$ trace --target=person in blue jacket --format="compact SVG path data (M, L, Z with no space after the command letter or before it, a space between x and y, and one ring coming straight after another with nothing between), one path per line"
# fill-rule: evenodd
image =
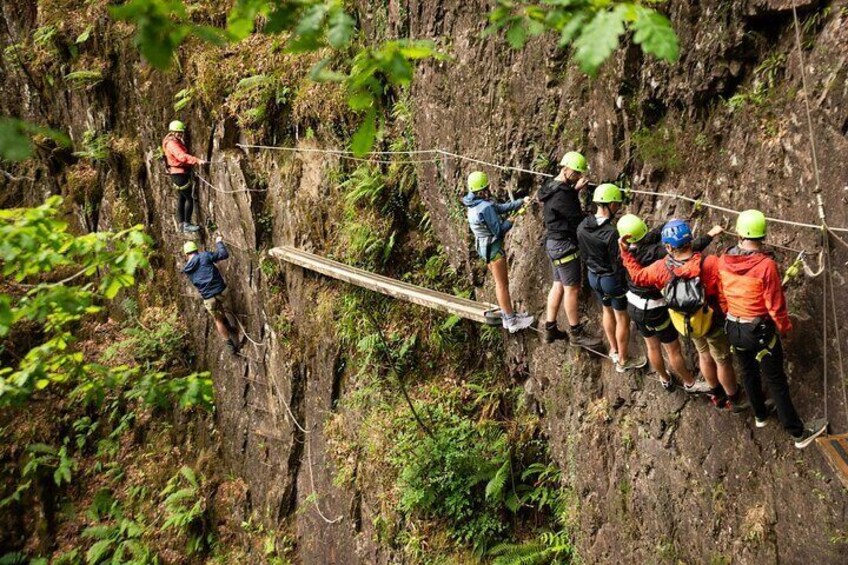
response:
M529 202L529 197L501 204L496 203L491 200L488 177L484 172L476 171L468 175L467 184L470 192L461 200L467 208L467 217L470 228L476 239L476 250L492 273L495 283L496 297L502 313L502 324L511 334L531 326L535 320L532 316L514 312L509 291L508 276L508 268L503 247L504 236L512 227L512 221L501 219L501 216L521 208Z
M189 241L184 244L183 251L186 256L187 261L182 271L197 289L202 297L205 308L213 317L218 334L225 339L228 350L233 354L237 353L239 348L235 337L237 333L230 325L226 317L222 294L226 288L226 284L215 263L227 259L229 255L220 235L216 239L216 250L212 252L200 252L195 242Z

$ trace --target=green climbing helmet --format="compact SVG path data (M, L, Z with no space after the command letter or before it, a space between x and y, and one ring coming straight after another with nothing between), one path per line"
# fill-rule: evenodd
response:
M648 230L646 223L640 218L633 214L626 214L619 219L617 223L617 231L621 237L628 235L630 236L629 241L635 243L639 241L647 234Z
M765 237L766 233L766 219L763 213L758 210L751 209L741 212L737 219L736 230L740 237L744 239L760 239Z
M593 202L598 204L621 203L623 199L621 190L616 185L609 183L605 183L600 185L595 189L593 197Z
M560 162L560 166L568 168L581 173L584 173L588 171L588 166L586 158L580 153L575 151L565 153Z
M186 131L186 127L184 123L178 120L175 120L169 123L169 132L177 132L181 133Z
M197 252L198 250L197 244L193 241L188 241L184 244L183 249L183 253L187 255L191 253Z
M470 173L467 179L467 183L469 190L473 193L481 191L489 187L489 180L487 174L481 171L475 171Z

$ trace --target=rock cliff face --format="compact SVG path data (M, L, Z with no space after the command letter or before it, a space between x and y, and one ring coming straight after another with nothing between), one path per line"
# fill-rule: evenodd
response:
M371 36L433 37L451 50L454 61L423 64L410 94L416 148L436 148L529 169L574 147L585 149L597 180L629 173L636 188L679 193L732 208L759 206L775 217L817 224L814 173L803 100L810 102L827 220L833 226L847 226L848 134L848 2L799 2L808 87L803 93L789 0L669 2L668 10L683 44L681 61L671 66L644 59L638 50L627 46L590 81L546 38L516 53L497 38L483 38L485 2L412 1L365 7L363 22ZM233 245L223 272L229 284L229 304L252 339L243 358L228 357L198 299L177 271L181 241L173 223L174 194L155 154L176 93L188 84L178 74L158 75L141 63L124 29L99 20L109 36L88 49L105 62L108 79L88 89L68 90L29 78L3 59L3 110L64 127L78 143L92 129L137 142L135 153L117 154L96 170L102 193L96 213L80 212L80 225L105 229L130 221L146 223L160 245L155 261L192 325L197 348L215 378L224 464L249 485L246 513L257 513L268 526L287 525L296 530L303 563L390 563L401 559L378 543L373 509L379 506L379 493L336 487L323 426L345 392L333 317L316 307L320 284L297 268L268 269L258 251L282 243L327 252L335 227L325 213L338 159L319 154L244 151L235 144L248 139L233 119L213 122L201 106L188 115L193 150L216 162L206 178L218 190L199 184L200 220L218 228ZM848 496L815 448L797 452L776 424L756 431L750 418L718 414L700 401L667 394L647 376L637 392L607 365L560 345L544 346L533 333L504 339L503 356L538 404L553 454L579 499L577 545L586 562L843 563L848 559ZM836 363L822 364L822 277L791 286L789 307L798 320L788 351L792 393L803 417L823 416L825 397L835 431L848 427ZM472 255L456 197L473 164L443 157L439 163L417 165L418 189L438 237L455 267L471 275ZM543 231L538 213L529 213L507 239L513 294L531 312L542 312L551 274L540 243ZM52 154L38 181L22 187L29 200L67 186L69 155ZM655 221L693 213L690 204L663 197L638 197L630 209ZM305 130L291 118L262 141L303 147L332 148L329 137L293 136ZM7 0L1 6L12 37L27 37L39 24L35 10ZM815 230L774 225L770 237L781 245L817 252L821 238ZM499 192L536 190L536 177L485 168ZM838 246L831 256L837 297L844 293L846 250ZM727 222L731 216L699 210L695 227ZM587 293L585 315L594 321L598 314ZM492 300L491 280L485 281L479 295ZM835 313L844 336L845 305ZM838 345L831 327L830 360ZM794 257L781 252L784 265Z

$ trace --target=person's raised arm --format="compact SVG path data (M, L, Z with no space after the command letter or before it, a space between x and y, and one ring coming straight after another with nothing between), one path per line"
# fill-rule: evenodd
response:
M223 242L223 239L220 235L216 237L216 250L211 254L213 263L216 262L227 259L230 256L227 249Z

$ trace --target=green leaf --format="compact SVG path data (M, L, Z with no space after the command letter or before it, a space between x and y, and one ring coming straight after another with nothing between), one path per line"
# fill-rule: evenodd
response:
M93 30L93 26L89 25L75 40L75 44L81 44L87 42L90 37Z
M624 10L615 9L598 12L586 26L574 42L575 50L575 56L582 70L592 76L596 75L599 68L618 47L620 38L625 30L623 22L624 16Z
M677 61L679 57L679 41L670 21L663 15L653 10L647 9L640 9L637 13L637 18L632 25L634 32L634 42L642 47L643 51L653 55L660 59L671 62Z
M487 483L485 491L486 499L500 499L508 477L511 462L509 456L507 458L498 470L493 478Z
M317 82L342 82L348 78L347 75L327 68L330 63L330 59L323 59L316 64L310 71L310 78Z
M240 40L246 38L253 31L256 18L260 15L267 14L269 8L269 4L268 0L238 0L229 13L228 18L227 29L233 40Z
M352 38L355 32L355 20L345 12L343 8L340 7L333 11L329 19L329 28L327 32L327 41L334 49L340 49L346 46Z
M113 551L112 546L114 542L110 539L105 539L95 543L86 553L86 560L88 564L93 565L99 564L105 558L109 556Z
M361 157L367 154L372 148L376 135L376 109L373 105L369 110L365 118L353 136L351 142L351 148L356 156Z
M512 48L517 50L523 48L527 39L527 29L524 24L523 20L517 20L509 27L506 33L506 37L507 41Z

